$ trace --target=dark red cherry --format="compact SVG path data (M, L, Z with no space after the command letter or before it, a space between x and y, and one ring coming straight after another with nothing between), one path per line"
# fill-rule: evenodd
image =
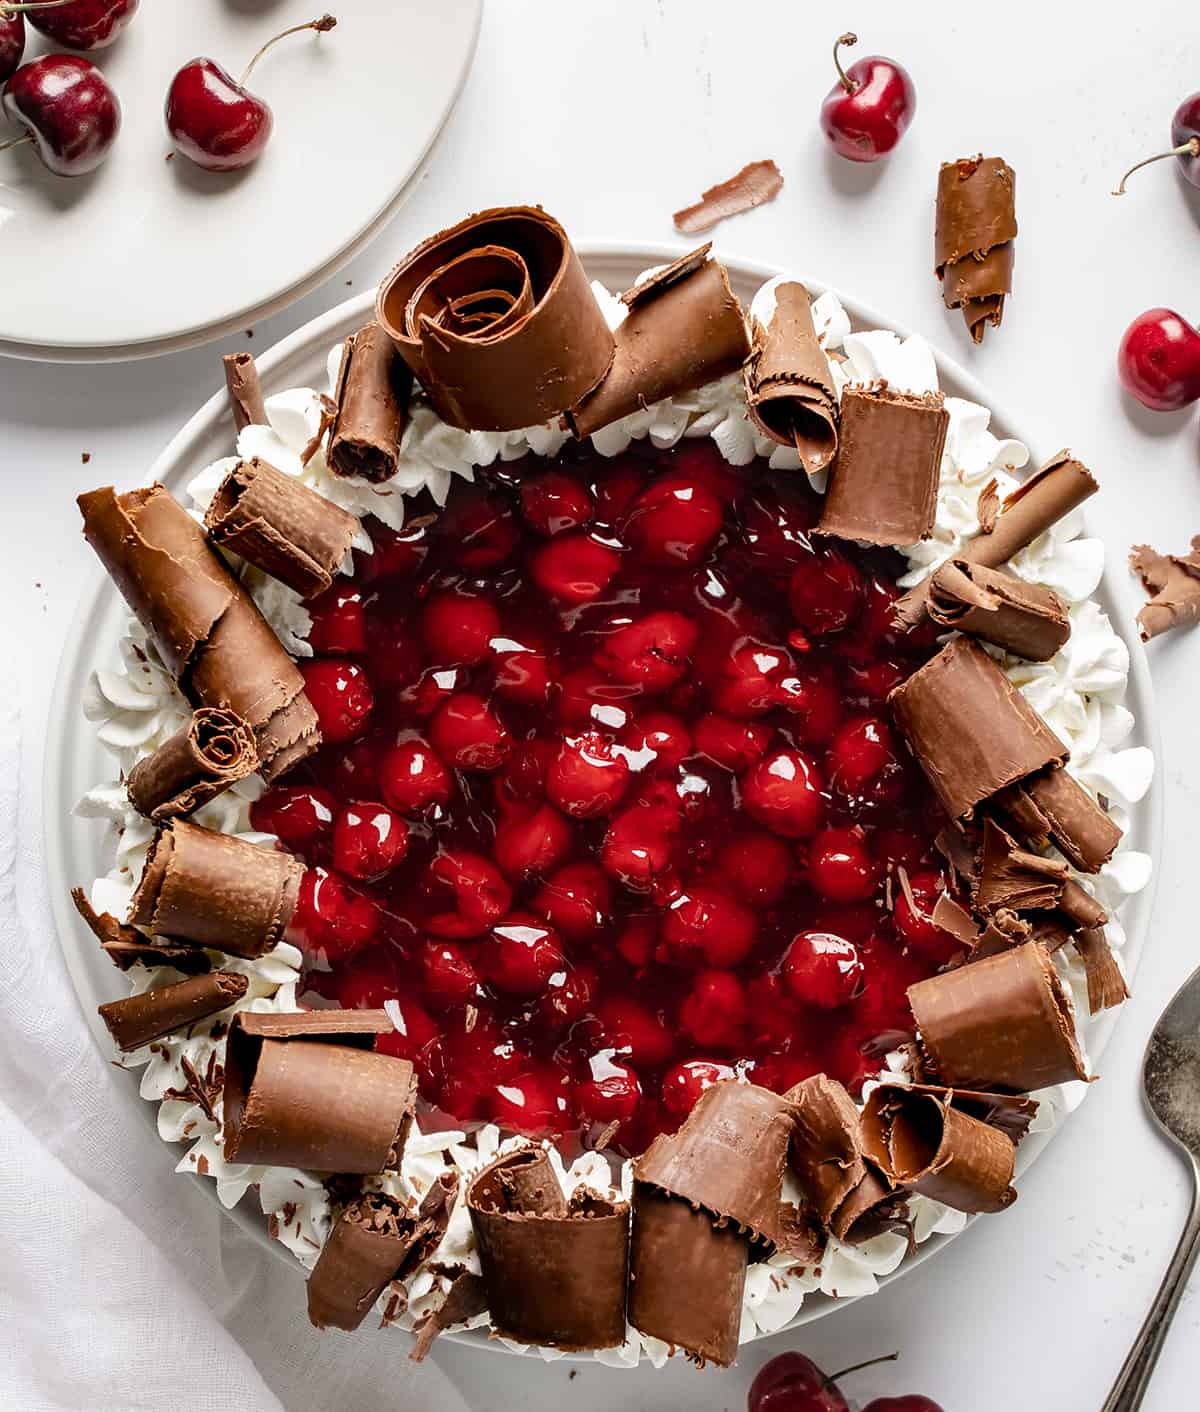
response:
M1171 309L1159 307L1142 312L1126 329L1119 347L1117 365L1119 378L1125 390L1150 409L1160 411L1176 411L1200 398L1200 332L1188 321Z
M748 955L754 944L757 922L754 913L725 888L712 883L691 884L668 907L662 921L661 932L664 959L683 966L705 966L722 969L737 965Z
M87 60L74 55L54 54L41 57L16 70L4 86L0 104L7 118L25 128L25 136L0 144L0 150L29 141L48 170L58 175L73 177L91 172L106 159L121 128L121 107L116 94L101 71Z
M789 1352L775 1356L761 1368L750 1387L747 1406L748 1412L849 1412L848 1404L834 1383L807 1357L797 1352Z
M633 1117L642 1096L642 1088L636 1072L617 1057L611 1049L603 1049L588 1061L590 1077L574 1086L572 1100L576 1111L583 1122L604 1125L627 1122Z
M327 590L307 605L312 622L308 637L309 644L317 655L364 655L368 650L367 624L361 589L344 581L335 583Z
M852 623L861 609L864 591L862 575L849 558L835 548L825 548L800 560L793 571L789 586L789 602L793 616L805 637L818 637L842 631Z
M916 90L906 70L893 60L879 56L865 57L843 70L838 53L841 47L857 44L857 36L847 32L834 45L834 62L839 78L823 102L820 115L822 129L838 154L855 162L873 162L888 154L896 145L910 124L916 108Z
M815 764L803 752L782 748L761 759L741 776L740 784L743 807L758 823L786 838L810 837L819 828L824 816L823 783Z
M315 659L300 664L305 681L305 690L316 713L322 737L326 743L343 744L355 739L365 731L374 705L372 689L365 670L359 664L333 659Z
M381 922L378 909L369 898L356 892L337 874L319 868L306 871L301 880L296 907L287 929L287 938L326 968L345 959L375 939Z
M388 872L404 859L408 851L409 834L406 822L380 803L359 802L346 806L335 820L333 840L333 863L339 871L355 878L366 879Z
M865 1406L862 1412L944 1412L938 1403L922 1395L909 1394L895 1397L886 1397L875 1399Z
M505 727L482 698L471 692L462 692L453 696L438 709L430 723L430 740L441 759L449 766L466 771L492 772L500 768L512 748L512 739Z
M667 1111L679 1117L686 1117L704 1091L715 1083L736 1078L735 1070L729 1065L716 1060L691 1060L675 1066L663 1076L661 1090L662 1102Z
M0 82L7 80L19 67L24 52L26 37L24 17L20 12L8 12L0 11Z
M27 10L30 24L57 44L72 49L87 51L103 48L113 43L132 21L138 9L139 0L71 0L66 4L60 3L30 4Z
M742 1039L747 1010L745 993L737 975L725 970L704 970L695 976L691 989L683 1001L679 1013L679 1027L699 1045L719 1049L735 1049Z
M530 573L537 586L557 601L567 604L577 604L591 601L602 593L621 565L618 551L581 532L573 532L554 538L534 552L529 562Z
M521 508L526 521L534 531L548 538L572 530L583 528L589 523L594 512L594 503L591 495L583 483L564 471L552 470L522 483L520 493Z
M244 87L259 60L281 38L304 31L326 32L336 25L335 17L326 15L317 20L288 28L261 47L237 81L210 57L196 57L177 71L168 92L165 109L166 126L178 151L203 168L213 171L229 171L247 166L259 156L269 141L273 126L272 112L265 101L252 94Z
M803 1004L823 1009L835 1009L850 1002L863 989L864 971L857 948L844 938L826 933L807 931L800 933L794 938L783 958L783 976L788 989L795 999Z
M861 828L830 828L822 831L814 837L808 851L808 878L810 885L818 895L830 901L844 903L863 901L872 896L879 878L879 867L872 855Z
M421 739L414 738L400 743L384 756L380 769L380 784L385 799L392 808L403 814L410 814L434 805L445 805L453 794L454 786L451 774L430 745Z
M302 786L276 786L269 789L250 806L251 825L255 830L276 835L287 848L306 857L315 846L324 841L332 830L336 805L333 795L321 788Z
M514 912L494 927L480 948L480 966L489 984L505 994L529 998L543 994L553 976L567 968L557 933L539 918L530 914Z
M1124 175L1114 195L1124 195L1127 178L1140 168L1169 157L1176 157L1182 176L1193 186L1200 187L1200 91L1186 98L1176 109L1172 119L1170 136L1171 149L1139 162Z
M451 939L465 939L480 936L501 919L511 904L512 892L496 867L488 858L465 850L447 850L434 859L427 871L421 887L432 910L425 920L425 928L436 936Z

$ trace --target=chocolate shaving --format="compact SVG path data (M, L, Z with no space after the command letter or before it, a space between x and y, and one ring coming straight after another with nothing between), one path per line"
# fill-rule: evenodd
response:
M1015 215L1015 173L1001 158L980 156L943 164L939 170L935 228L935 273L942 283L944 304L949 309L960 308L974 343L982 343L986 325L1000 326L1005 299L1012 289L1013 245L1018 230Z
M327 459L333 473L345 477L357 477L378 485L396 474L412 384L412 371L397 355L395 346L379 322L372 322L344 341L334 394L336 409L331 429Z
M775 162L768 159L749 163L730 178L705 190L697 203L677 211L672 218L676 229L688 235L705 231L728 217L743 213L773 200L783 187L783 178Z
M985 821L978 866L978 881L974 896L975 907L988 917L1000 910L1050 909L1059 905L1069 874L1067 864L1019 848L1015 839L989 817Z
M957 637L891 693L888 698L901 731L952 819L970 819L978 806L1009 785L1020 782L1045 765L1065 761L1069 751L1002 672L992 657L971 638Z
M157 822L190 814L236 783L254 773L259 763L252 730L235 712L219 708L197 707L184 728L134 765L127 779L127 793L137 812Z
M970 912L966 909L948 893L944 892L938 895L930 918L934 925L954 937L956 941L970 952L979 944L980 930Z
M1028 942L1033 939L1033 926L1009 908L999 908L989 917L976 945L970 953L969 960L973 962L1011 950Z
M1096 873L1110 860L1122 837L1122 831L1086 790L1064 769L1048 769L1035 774L1015 788L1005 790L996 801L1023 833L1034 842L1051 839L1075 868L1085 873Z
M744 315L723 266L708 257L707 245L672 263L623 295L629 311L615 332L615 352L612 365L598 385L572 404L563 421L579 440L641 408L705 385L741 367L750 351Z
M1150 600L1137 614L1141 638L1145 642L1173 628L1192 625L1200 620L1200 534L1192 539L1190 552L1183 556L1165 556L1146 545L1134 546L1130 558L1131 567L1137 573Z
M443 421L465 429L508 430L542 424L579 402L604 378L614 358L614 340L580 262L561 226L539 208L516 207L485 210L422 242L381 282L375 314Z
M883 546L905 546L929 537L934 526L941 461L949 420L941 392L911 394L892 390L884 383L866 387L849 386L842 394L840 417L840 444L831 471L816 533Z
M424 1317L414 1328L415 1340L409 1359L418 1363L424 1361L437 1337L443 1332L457 1325L464 1324L477 1315L483 1313L488 1307L486 1288L481 1277L460 1268L453 1276L451 1286L441 1306Z
M527 1344L579 1351L610 1347L624 1342L629 1220L629 1204L578 1188L567 1201L544 1149L528 1147L504 1154L479 1172L469 1183L466 1200L474 1230L493 1328L502 1336Z
M990 532L983 532L963 544L955 555L956 561L997 569L1099 490L1089 469L1064 450L1054 457L1006 498ZM932 578L928 577L903 594L894 607L894 623L906 630L917 626L925 616Z
M1000 509L1000 499L998 491L998 481L992 477L985 485L978 496L976 513L980 534L991 534L995 528Z
M95 911L82 888L75 887L70 894L77 911L99 941L103 950L120 970L125 971L136 965L151 967L170 966L184 973L201 973L209 970L211 963L205 952L190 945L176 944L162 939L151 941L135 928L122 923L110 914Z
M279 942L295 907L304 866L293 855L176 819L160 829L151 845L139 883L131 902L130 921L147 931L249 958L263 955Z
M247 351L224 356L223 361L226 384L235 422L235 428L238 433L248 425L267 425L268 421L262 389L253 355Z
M248 987L246 976L224 971L216 971L166 986L153 988L98 1007L98 1011L115 1043L122 1052L131 1052L153 1041L186 1028L228 1007L244 996Z
M926 1058L942 1084L982 1089L1004 1089L1024 1093L1087 1076L1075 1036L1074 1018L1070 1001L1046 949L1031 941L1005 952L920 981L907 990Z
M1049 660L1064 646L1070 635L1070 623L1065 606L1050 589L1023 581L1004 572L975 565L960 558L945 561L933 574L928 599L928 614L939 627L956 630L993 644L1018 657L1037 662Z
M109 486L78 497L87 541L93 546L127 604L151 636L164 663L190 702L232 710L254 729L262 776L269 784L321 743L315 713L303 690L304 679L249 596L212 549L200 528L160 483L118 495Z
M237 1011L228 1036L223 1089L224 1157L227 1162L300 1168L326 1172L370 1174L398 1170L413 1116L417 1088L411 1063L372 1050L376 1035L393 1033L392 1022L383 1010L262 1013Z
M978 876L977 853L981 834L976 827L952 822L939 831L935 839L935 846L951 866L957 876L968 891L973 893Z
M750 417L767 436L797 451L809 475L826 468L837 451L838 404L826 356L816 336L807 289L796 281L775 284L775 307L765 327L756 317L751 320L752 353L743 373Z
M952 1088L915 1079L905 1086L906 1091L915 1094L931 1094L972 1117L1004 1132L1016 1147L1024 1139L1039 1108L1039 1101L1027 1095L1014 1095L962 1088Z
M1106 925L1109 919L1108 914L1095 897L1085 891L1083 887L1073 879L1069 878L1064 885L1062 895L1059 902L1059 909L1070 922L1072 930L1078 928L1087 930L1101 928Z
M1073 939L1075 948L1083 962L1086 976L1089 1012L1093 1015L1122 1003L1130 997L1128 987L1105 934L1101 928L1089 928L1079 932Z
M339 572L360 525L358 519L299 481L256 457L233 468L218 487L203 521L213 540L292 588L306 602L328 589Z

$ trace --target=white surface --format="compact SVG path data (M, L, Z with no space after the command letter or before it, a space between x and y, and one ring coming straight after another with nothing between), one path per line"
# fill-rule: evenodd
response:
M725 248L822 273L964 359L1047 447L1069 442L1104 481L1088 520L1118 557L1134 539L1179 549L1200 525L1196 412L1161 417L1131 409L1118 394L1111 365L1123 325L1142 308L1165 302L1191 313L1199 204L1168 170L1148 171L1122 203L1107 197L1119 168L1162 143L1172 107L1191 87L1183 5L1144 4L1118 33L1074 2L1043 11L1037 38L968 10L901 20L893 7L861 0L851 17L867 49L894 54L911 67L922 104L912 129L886 169L853 169L826 156L814 117L827 85L825 36L792 4L756 4L753 24L731 29L726 5L666 0L658 7L595 3L578 20L547 0L505 0L486 13L478 62L426 179L388 236L326 289L254 333L259 348L381 275L409 243L479 205L541 199L579 239L670 239L669 212L750 158L775 156L788 182L778 201L722 229ZM16 1113L0 1126L0 1226L16 1217L72 1231L66 1256L26 1258L24 1227L3 1230L19 1277L0 1282L9 1400L20 1407L173 1408L190 1372L219 1365L238 1396L194 1399L209 1407L453 1409L464 1403L491 1412L561 1408L569 1374L449 1346L415 1379L392 1342L363 1334L313 1347L284 1272L244 1263L199 1192L169 1174L170 1158L131 1116L118 1082L76 1107L78 1091L105 1082L77 1015L77 1042L50 1068L27 1068L31 1045L48 1048L49 1019L4 990L0 1088ZM574 1408L741 1408L752 1372L772 1353L795 1344L832 1368L899 1347L904 1361L854 1376L856 1397L919 1389L953 1412L1099 1408L1184 1220L1183 1171L1151 1131L1138 1102L1135 1072L1155 1015L1196 960L1190 902L1196 810L1195 634L1155 644L1151 651L1166 749L1167 836L1156 920L1135 994L1104 1061L1104 1081L1024 1185L1020 1202L892 1289L798 1333L755 1347L732 1373L625 1374L584 1366L569 1387ZM19 665L24 719L19 898L31 962L59 975L58 1012L70 1017L38 877L41 734L57 651L90 568L71 497L96 484L137 479L198 399L221 380L215 348L131 368L66 369L0 364L6 611L13 639L0 660ZM1017 290L1001 330L980 351L969 348L958 316L944 314L929 267L932 188L937 162L984 146L1002 153L1018 171ZM161 1321L186 1373L138 1400L87 1325L113 1310L118 1273L103 1243L127 1219L134 1298L122 1324L127 1349ZM1152 1412L1194 1406L1200 1305L1186 1298L1146 1406ZM28 1154L37 1137L82 1175L64 1209L56 1168ZM109 1174L146 1144L138 1190L123 1192ZM41 1312L66 1293L72 1321L48 1340ZM238 1320L250 1364L203 1313ZM259 1313L274 1292L289 1317ZM751 128L750 101L771 117ZM99 1376L80 1386L81 1363Z
M260 61L248 87L271 106L276 128L264 152L250 168L234 173L208 173L172 151L162 116L173 73L196 54L208 55L236 78L259 46L274 34L322 13L310 0L149 2L113 46L89 56L104 70L123 104L123 126L111 155L95 173L69 181L46 172L28 145L0 154L0 352L63 359L128 357L176 349L266 316L331 275L394 214L455 99L472 55L482 0L351 0L333 8L339 23L331 33L291 35ZM52 49L29 25L25 60Z

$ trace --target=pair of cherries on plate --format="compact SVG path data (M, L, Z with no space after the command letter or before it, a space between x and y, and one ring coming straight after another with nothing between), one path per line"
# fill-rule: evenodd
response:
M0 77L7 78L0 100L4 115L25 129L24 134L0 145L0 150L29 142L46 168L59 176L78 177L96 169L110 153L121 127L121 105L115 90L97 65L77 54L49 54L19 67L25 40L25 14L47 36L73 49L93 50L112 44L133 19L140 0L24 0L0 6ZM274 121L268 104L245 86L261 57L282 37L304 31L327 32L337 23L332 15L286 29L260 48L237 80L211 58L198 57L183 66L174 77L166 101L165 122L177 150L205 169L225 172L247 166L259 156L269 141Z
M806 1356L797 1352L788 1352L771 1359L756 1375L748 1394L748 1412L849 1412L849 1407L837 1384L839 1379L864 1367L897 1358L896 1354L855 1365L830 1378ZM874 1399L862 1412L943 1412L939 1405L923 1395L910 1394Z

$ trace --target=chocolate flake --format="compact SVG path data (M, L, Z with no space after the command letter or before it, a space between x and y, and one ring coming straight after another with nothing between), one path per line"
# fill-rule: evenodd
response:
M1173 628L1195 624L1200 618L1200 535L1193 537L1189 553L1183 556L1165 556L1146 545L1135 546L1131 553L1130 564L1139 577L1150 600L1138 613L1137 618L1142 641L1147 641Z
M987 324L1000 327L1005 299L1012 289L1013 245L1017 232L1014 171L1001 158L979 156L943 164L939 172L935 228L935 273L942 283L945 307L961 309L972 340L981 344Z
M987 917L1002 909L1050 909L1059 905L1069 873L1067 864L1019 848L1015 840L992 819L985 820L978 868L978 881L974 897L975 905Z
M384 327L374 321L345 340L334 393L334 409L327 460L335 474L346 477L359 477L377 485L396 474L412 384L412 372L398 354Z
M1049 660L1064 646L1070 635L1070 624L1065 605L1050 589L1024 581L1006 573L973 564L960 558L945 561L933 574L928 599L929 616L941 628L954 629L993 644L1018 657L1037 662Z
M791 1088L787 1095L797 1111L790 1151L790 1164L806 1199L824 1229L836 1237L853 1244L879 1232L881 1219L887 1219L895 1197L894 1188L882 1170L864 1151L858 1111L844 1086L820 1073Z
M102 948L119 969L126 971L136 964L150 967L166 965L186 973L199 973L209 970L211 963L203 950L161 939L152 940L136 929L120 922L109 913L96 913L83 889L78 887L71 890L71 898L79 914L100 942Z
M218 970L163 987L155 987L98 1007L98 1012L118 1048L123 1052L132 1052L151 1042L186 1028L228 1007L244 996L248 987L248 979L243 975Z
M1016 824L1034 840L1050 838L1075 868L1086 873L1097 873L1111 858L1122 837L1122 831L1092 796L1064 768L1044 769L1022 782L1018 788L1005 791L997 801Z
M756 318L751 321L752 352L744 371L748 409L753 420L768 437L797 451L809 475L826 468L837 452L838 403L825 353L817 339L807 289L796 281L785 281L775 284L775 306L766 327Z
M481 1277L459 1268L452 1277L450 1288L441 1306L424 1317L414 1328L415 1340L409 1359L416 1362L423 1362L439 1334L457 1325L464 1324L488 1308L486 1288Z
M236 432L240 432L247 425L267 425L268 421L262 389L253 355L247 351L224 356L223 362L226 384L234 416Z
M743 213L773 200L783 188L783 178L775 162L768 159L749 163L730 178L705 190L698 202L675 213L672 219L676 229L687 234L699 233L732 216Z
M1098 927L1081 930L1074 938L1074 945L1085 966L1089 1011L1093 1015L1120 1004L1129 998L1129 989L1103 930Z
M233 711L209 707L198 707L180 731L134 765L127 779L128 798L139 813L157 822L190 814L234 784L254 773L259 763L253 733L247 723Z

